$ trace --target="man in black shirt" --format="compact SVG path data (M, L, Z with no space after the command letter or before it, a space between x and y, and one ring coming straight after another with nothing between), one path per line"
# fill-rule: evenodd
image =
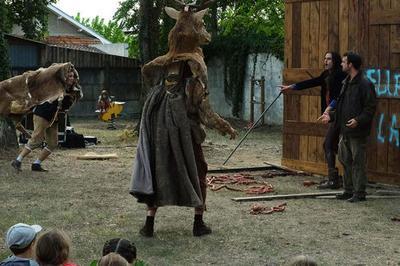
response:
M46 143L38 157L31 166L31 171L38 171L42 172L47 171L41 167L41 162L47 158L58 145L58 123L57 118L58 112L62 111L63 112L68 110L74 102L78 100L82 96L80 90L76 87L78 78L77 73L72 70L69 72L65 81L66 87L66 93L62 99L51 102L45 102L37 106L33 110L33 119L34 129L30 139L16 159L11 164L16 170L21 171L21 163L24 157L25 157L33 150L43 146L43 141L47 142Z

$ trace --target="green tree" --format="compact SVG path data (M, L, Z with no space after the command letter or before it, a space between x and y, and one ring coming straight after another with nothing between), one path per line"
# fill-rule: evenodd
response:
M137 36L139 49L139 57L142 63L148 62L158 56L161 52L160 39L162 25L164 25L162 16L164 7L165 7L167 0L126 0L120 2L120 6L114 16L114 18L120 27L128 29L132 35Z
M114 43L128 43L128 47L129 57L134 57L134 58L138 57L139 53L139 49L138 44L137 35L131 34L126 35L123 30L124 27L121 27L114 19L106 23L103 18L97 16L91 19L87 18L82 18L79 12L75 17L75 19L84 25L91 28L95 31Z
M25 37L32 39L39 40L43 39L47 31L48 21L48 15L47 4L54 3L58 0L3 0L6 6L9 11L7 15L8 25L7 31L10 30L10 25L15 24L20 25L25 34Z

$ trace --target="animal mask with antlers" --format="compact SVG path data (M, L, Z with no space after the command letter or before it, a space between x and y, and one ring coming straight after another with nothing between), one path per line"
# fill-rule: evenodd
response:
M215 1L205 1L202 5L197 5L194 3L190 4L186 4L180 1L175 0L181 7L183 11L178 11L171 7L166 7L165 10L170 17L176 20L176 24L170 32L168 37L169 51L170 54L189 53L195 52L199 46L207 44L211 41L211 35L206 30L203 20L204 15L207 13L209 5Z

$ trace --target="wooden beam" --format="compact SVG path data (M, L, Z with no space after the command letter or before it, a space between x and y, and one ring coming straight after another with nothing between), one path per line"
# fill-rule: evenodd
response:
M320 192L308 193L290 194L276 195L262 196L244 197L232 198L233 201L241 202L256 201L266 201L275 200L288 199L292 199L315 198L319 196L328 196L335 195L343 193L343 191L335 191L333 192Z
M311 136L325 136L327 131L327 126L328 125L309 122L308 122L307 122L285 121L283 129L283 133L286 134L300 135Z
M369 199L400 199L400 196L388 196L372 195L367 195L366 198ZM321 196L315 197L318 199L336 199L336 197L331 195L329 196Z
M398 173L390 173L367 170L368 180L370 181L377 182L381 183L397 185L400 185L400 174Z
M283 166L290 168L299 170L309 172L316 174L327 175L328 171L327 170L327 166L325 162L311 162L307 161L290 159L286 158L282 158L281 162Z
M317 77L323 72L323 69L307 68L287 68L283 70L283 79L286 84L290 84L309 79Z
M373 9L370 11L370 15L369 24L372 25L389 25L400 24L400 8L395 8L397 9L384 9L386 10L378 9Z

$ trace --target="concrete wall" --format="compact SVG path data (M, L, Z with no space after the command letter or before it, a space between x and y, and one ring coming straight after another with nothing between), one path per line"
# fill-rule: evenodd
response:
M222 60L218 58L211 58L207 63L209 84L208 82L209 96L209 100L213 110L219 114L224 117L232 117L232 105L226 100L224 90L224 65Z
M80 82L84 95L84 96L70 111L70 116L85 117L96 116L95 110L99 94L103 89L107 89L110 95L115 97L113 100L118 101L125 102L124 108L121 115L126 118L132 118L139 117L140 111L139 100L140 86L140 74L137 69L123 68L125 69L113 68L107 70L103 68L77 68L80 76Z
M258 54L256 58L254 54L248 56L246 73L245 78L245 87L243 101L242 117L245 121L250 119L250 98L251 78L254 72L255 79L260 79L263 75L265 78L265 89L264 87L265 95L265 108L267 108L279 94L280 90L276 87L282 83L282 78L283 62L271 55L265 54ZM283 125L283 96L281 96L271 107L264 117L264 123L270 125ZM256 102L262 102L260 85L256 84L254 90L254 96L253 100ZM254 104L254 120L256 121L262 113L260 104ZM254 60L256 60L255 69L254 66Z
M251 77L254 71L255 79L260 79L263 75L265 78L265 108L279 95L279 89L275 86L282 84L282 78L283 62L273 56L266 54L258 54L256 59L255 69L254 66L255 55L248 55L247 66L245 76L244 89L242 105L243 106L240 118L246 120L250 120L250 101ZM224 92L224 66L222 60L217 58L211 58L207 63L208 69L210 100L211 105L216 112L225 117L232 117L232 105L226 99ZM275 103L267 113L264 118L264 123L270 125L283 125L283 96L281 96ZM254 111L254 119L256 120L262 112L259 104L255 104ZM260 103L261 97L260 88L256 86L255 89L254 100Z

